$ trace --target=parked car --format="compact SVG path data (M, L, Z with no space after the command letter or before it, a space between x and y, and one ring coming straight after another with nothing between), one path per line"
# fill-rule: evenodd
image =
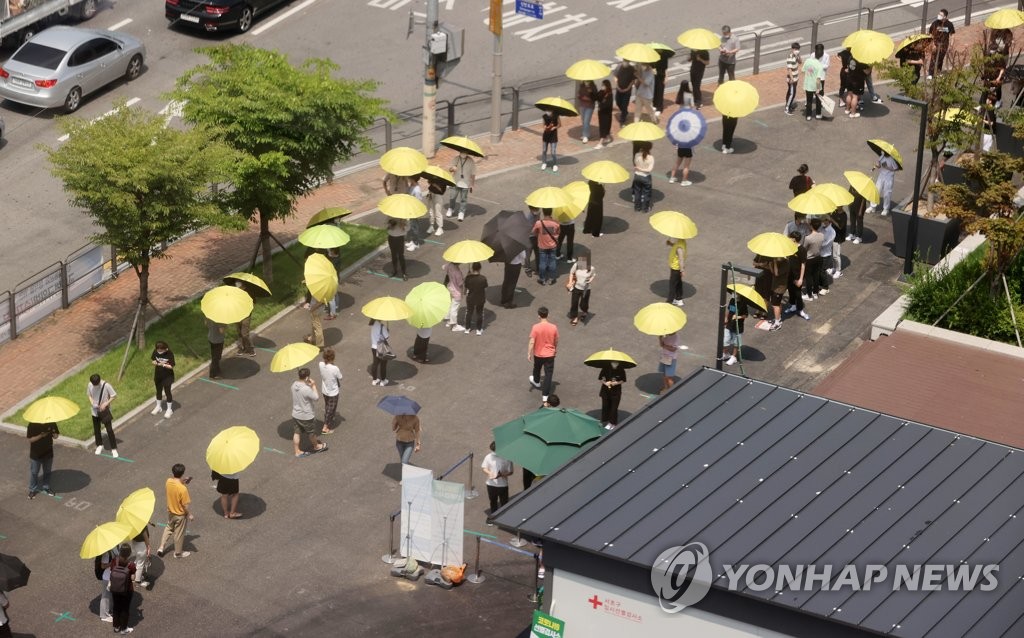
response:
M39 33L23 44L0 68L0 96L14 102L44 108L62 107L68 114L78 109L84 97L121 78L131 81L140 75L144 66L145 46L137 38L120 32L65 26L55 26Z
M234 29L244 33L251 28L254 18L286 0L165 0L165 14L172 26L182 26L210 31L218 31Z

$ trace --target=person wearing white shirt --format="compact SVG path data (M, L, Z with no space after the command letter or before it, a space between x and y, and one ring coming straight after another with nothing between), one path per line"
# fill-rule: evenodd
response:
M319 368L321 380L321 392L324 397L325 403L324 421L321 433L332 434L336 426L335 421L338 402L340 395L340 383L342 379L342 374L335 362L336 354L333 348L326 348L323 352L323 359L319 364Z
M513 473L514 467L511 462L495 454L495 444L492 440L489 447L491 451L484 459L481 466L487 478L486 483L490 506L489 514L491 515L508 502L509 496L508 482L507 477Z

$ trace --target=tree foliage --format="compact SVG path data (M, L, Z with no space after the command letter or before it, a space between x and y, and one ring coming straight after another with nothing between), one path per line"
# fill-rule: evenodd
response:
M171 97L184 103L183 116L187 122L217 131L242 157L234 167L224 205L247 219L259 219L264 253L264 274L270 279L269 220L290 217L296 200L333 175L333 166L361 151L372 151L372 143L365 132L380 117L390 117L383 100L371 96L377 83L334 78L339 67L327 59L310 59L294 67L283 54L246 45L225 45L199 49L211 62L193 68L180 78Z

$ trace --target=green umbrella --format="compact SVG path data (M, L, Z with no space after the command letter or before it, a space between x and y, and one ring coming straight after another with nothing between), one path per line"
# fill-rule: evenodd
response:
M412 314L407 320L413 327L420 328L430 327L440 322L449 311L451 303L451 294L444 285L438 282L425 282L414 287L405 297L405 301L412 310Z
M605 432L597 421L574 410L544 408L492 429L498 455L522 466L539 476L549 475L598 440ZM546 436L551 441L544 441Z
M574 409L558 409L542 408L520 418L526 423L522 431L533 435L550 444L559 444L582 445L587 442L601 437L606 432L598 420Z

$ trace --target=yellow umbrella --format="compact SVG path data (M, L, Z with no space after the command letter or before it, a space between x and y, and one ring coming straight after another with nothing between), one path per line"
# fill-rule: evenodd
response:
M726 288L744 297L762 309L767 311L767 305L765 300L760 294L756 292L754 288L748 285L742 284L728 284Z
M841 46L844 48L852 48L854 44L862 39L870 39L874 37L878 37L880 35L885 35L880 32L867 29L861 29L851 33L843 39Z
M400 219L409 219L421 217L425 215L427 211L426 205L415 197L407 194L394 194L384 198L377 204L380 211L387 216Z
M235 474L245 469L253 462L259 451L260 441L256 432L247 426L233 426L221 431L211 441L206 452L206 461L212 470L223 475Z
M657 302L644 307L634 316L634 326L641 332L649 335L660 336L674 333L683 328L687 321L687 316L682 309L672 304L663 302Z
M566 76L573 80L582 81L594 81L603 79L607 77L611 74L611 68L599 61L590 59L584 59L578 61L570 66L566 72Z
M535 105L539 110L552 111L561 116L567 117L578 116L578 112L573 105L564 99L559 97L546 97L537 101Z
M984 22L985 26L991 29L1011 29L1024 24L1024 12L1014 9L1007 8L999 10L991 14Z
M486 156L481 147L469 138L462 136L451 136L441 140L440 144L457 151L462 152L482 158Z
M866 200L873 204L877 204L880 199L880 194L873 180L866 174L862 172L850 170L844 172L844 176L850 184L852 188Z
M425 169L421 175L431 181L440 181L451 187L455 186L456 182L450 172L436 165L430 165Z
M330 261L323 255L317 253L311 255L306 259L304 269L304 281L307 288L316 300L326 303L335 296L339 283L336 269Z
M901 169L904 162L900 153L893 144L882 139L872 139L867 141L868 147L877 154L885 153L894 158Z
M265 281L259 277L250 273L240 272L236 272L226 276L222 279L226 285L232 285L236 281L244 282L250 285L250 297L255 292L255 296L266 297L272 296L272 293Z
M653 141L666 137L665 129L650 122L641 121L632 123L622 128L619 132L620 138L632 141Z
M589 201L590 192L590 188L586 181L578 180L566 185L563 189L570 197L572 201L568 206L564 206L553 209L553 218L561 223L570 221L579 216L586 207Z
M650 64L660 60L660 56L655 49L646 44L638 43L629 43L618 48L615 53L618 57L631 62L644 63Z
M872 31L862 35L856 39L850 47L852 56L859 62L870 65L878 63L888 58L894 52L894 44L892 38L886 34Z
M249 316L253 309L253 299L243 290L234 286L223 285L213 288L204 295L201 301L201 310L206 318L218 323L227 324L236 323Z
M335 248L345 245L351 240L350 236L344 231L336 226L330 225L318 225L305 229L298 237L299 243L312 248L322 249Z
M691 49L700 50L706 50L717 49L721 44L721 37L712 31L702 28L695 28L685 31L679 35L677 41L680 45Z
M929 34L915 34L910 36L909 36L900 42L895 48L894 52L898 52L908 46L921 40L930 39L932 36Z
M775 232L766 232L758 235L751 239L747 245L750 250L756 254L772 258L787 257L797 252L797 246L788 236Z
M271 362L270 368L272 372L283 372L295 369L305 365L314 359L320 354L320 350L317 346L306 343L293 343L285 346L276 352Z
M30 423L53 423L70 419L80 411L80 406L66 398L51 396L39 399L34 402L24 411L23 418Z
M446 249L442 255L443 259L451 263L462 264L485 261L494 255L494 250L489 246L482 242L474 240L463 240L457 242Z
M660 233L674 239L690 239L696 237L698 233L697 225L687 216L683 213L675 211L663 211L655 214L649 218L649 222L652 227Z
M816 192L812 190L801 194L791 199L788 203L788 208L796 212L808 215L824 215L833 213L837 206L833 200L820 192Z
M412 315L412 310L408 304L403 300L395 297L387 296L383 296L372 300L362 307L361 312L366 316L372 319L383 321L391 321L407 319Z
M632 368L637 365L636 361L629 355L623 352L612 349L608 349L591 355L583 361L588 366L600 368L611 362L618 362L626 369Z
M759 101L759 95L756 89L750 84L741 80L726 81L717 88L713 96L713 101L716 109L723 115L736 118L748 115L757 108Z
M424 328L433 326L440 322L449 311L451 302L451 294L444 285L438 282L426 282L416 286L406 295L405 301L411 309L412 313L407 320L414 328Z
M852 203L854 199L853 195L849 193L848 189L834 183L820 183L811 188L811 192L817 191L832 201L837 206L844 206Z
M307 228L334 220L352 213L350 209L339 207L328 207L321 210L311 217L307 224Z
M965 125L973 125L977 123L977 114L971 110L965 110L958 107L949 107L937 113L934 117L939 118L951 123Z
M426 157L418 150L408 147L396 147L385 153L380 159L380 167L391 174L401 176L412 176L420 173L429 165Z
M87 536L80 549L80 557L84 559L94 558L112 549L133 536L131 526L126 523L111 521L95 527Z
M130 527L130 536L135 537L147 526L153 514L155 507L155 493L150 487L144 487L133 492L122 501L118 508L115 521L126 524Z
M525 203L529 206L537 208L556 208L571 205L572 201L570 197L562 188L550 186L536 189L527 196Z
M596 182L604 184L612 184L624 182L630 180L630 173L623 167L615 162L607 160L600 160L587 165L582 171L582 176L587 179Z

